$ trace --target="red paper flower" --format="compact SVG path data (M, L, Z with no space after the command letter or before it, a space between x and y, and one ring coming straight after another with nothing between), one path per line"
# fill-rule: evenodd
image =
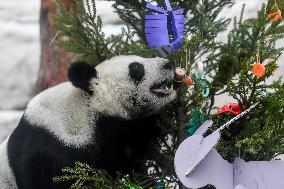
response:
M241 113L241 111L238 104L236 103L231 103L230 101L229 105L230 104L229 106L225 105L221 107L217 113L219 115L223 114L227 112L229 112L233 115L237 115Z

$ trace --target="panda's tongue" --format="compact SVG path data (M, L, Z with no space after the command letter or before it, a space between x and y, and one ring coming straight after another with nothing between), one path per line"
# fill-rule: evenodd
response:
M166 94L172 92L168 89L164 88L159 88L161 89L151 89L152 92L158 93L162 93Z

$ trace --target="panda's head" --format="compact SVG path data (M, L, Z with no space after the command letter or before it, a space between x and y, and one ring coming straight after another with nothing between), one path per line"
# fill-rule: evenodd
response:
M87 95L89 100L88 105L93 111L102 113L109 116L115 116L127 119L134 119L149 115L156 112L175 98L176 92L167 88L166 86L173 81L173 72L171 63L167 59L155 58L147 59L136 56L118 56L108 60L107 60L95 67L83 62L78 62L71 65L68 74L69 79L75 87L82 89Z

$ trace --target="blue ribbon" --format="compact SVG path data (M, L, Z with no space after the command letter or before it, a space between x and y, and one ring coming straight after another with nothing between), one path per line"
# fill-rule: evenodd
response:
M148 3L146 7L153 13L145 15L145 33L147 42L149 47L153 47L157 49L159 53L162 57L166 57L168 54L176 52L184 43L184 25L185 21L183 13L185 11L182 9L173 10L169 1L170 0L165 0L166 9ZM171 26L170 28L168 27L169 23Z

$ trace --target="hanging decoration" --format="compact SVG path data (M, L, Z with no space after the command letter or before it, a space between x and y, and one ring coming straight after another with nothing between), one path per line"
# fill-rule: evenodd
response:
M177 67L175 71L175 80L180 81L182 81L186 76L186 70L184 68L178 67Z
M166 8L161 7L153 5L148 3L146 7L153 12L150 14L145 15L145 29L146 39L149 47L154 47L158 52L164 58L168 56L168 54L176 52L184 43L184 14L183 16L184 10L180 9L173 10L169 0L165 0Z
M209 91L210 93L209 87L210 83L209 82L206 78L204 74L204 66L202 62L200 61L198 61L195 67L196 71L197 72L195 76L196 76L196 81L202 89L202 94L204 98L207 98L209 95Z
M229 106L227 105L222 106L217 113L219 115L220 115L224 114L228 112L235 116L241 113L241 110L238 104L236 103L234 103L230 102L229 104L230 104Z
M180 88L184 78L186 77L186 70L180 67L177 67L175 70L174 76L174 80L173 89L176 90Z
M282 13L277 4L277 1L275 0L274 5L272 8L272 12L271 12L267 14L267 18L272 20L274 22L278 22L282 20Z
M202 94L204 98L208 97L209 95L209 87L210 83L209 82L205 77L203 70L203 66L202 62L198 62L196 66L196 69L197 73L195 74L196 84L198 84L202 89ZM177 67L175 71L175 77L174 75L176 86L174 86L174 89L179 88L181 84L182 81L184 85L187 89L188 88L193 84L193 80L192 77L186 74L186 70L182 68L178 67Z
M174 89L176 89L180 87L182 82L183 84L186 88L189 88L193 83L193 81L191 77L190 76L186 74L186 70L182 68L178 67L177 67L175 71L174 80L175 78L175 84Z
M256 58L256 62L257 63L253 64L253 74L259 79L261 78L266 74L266 70L263 64L262 65L260 60L259 53L258 51Z
M184 85L186 88L190 87L193 83L192 78L189 76L185 76L187 77L184 77L183 81Z
M272 12L267 15L268 19L271 19L275 22L279 22L282 18L282 14L280 9L275 10L277 11Z
M265 75L266 71L265 67L261 64L259 63L257 63L253 65L253 73L258 79L263 77Z
M196 131L206 120L206 118L199 109L196 108L192 110L190 114L190 118L186 125L189 127L188 131L189 135L193 135Z
M174 162L177 175L181 182L188 188L200 188L210 184L214 185L217 189L248 189L269 188L277 189L283 188L284 182L282 174L284 169L284 161L279 161L275 160L269 161L254 161L246 162L240 158L235 158L234 162L230 163L223 159L214 147L216 146L221 136L220 132L234 122L257 106L257 103L228 122L208 136L204 138L203 135L213 123L212 121L207 121L196 131L194 135L185 140L179 147L176 152Z
M206 76L198 77L197 75L197 83L201 86L202 90L202 94L204 98L207 98L209 95L209 91L210 93L209 87L210 83L209 82L205 77Z

